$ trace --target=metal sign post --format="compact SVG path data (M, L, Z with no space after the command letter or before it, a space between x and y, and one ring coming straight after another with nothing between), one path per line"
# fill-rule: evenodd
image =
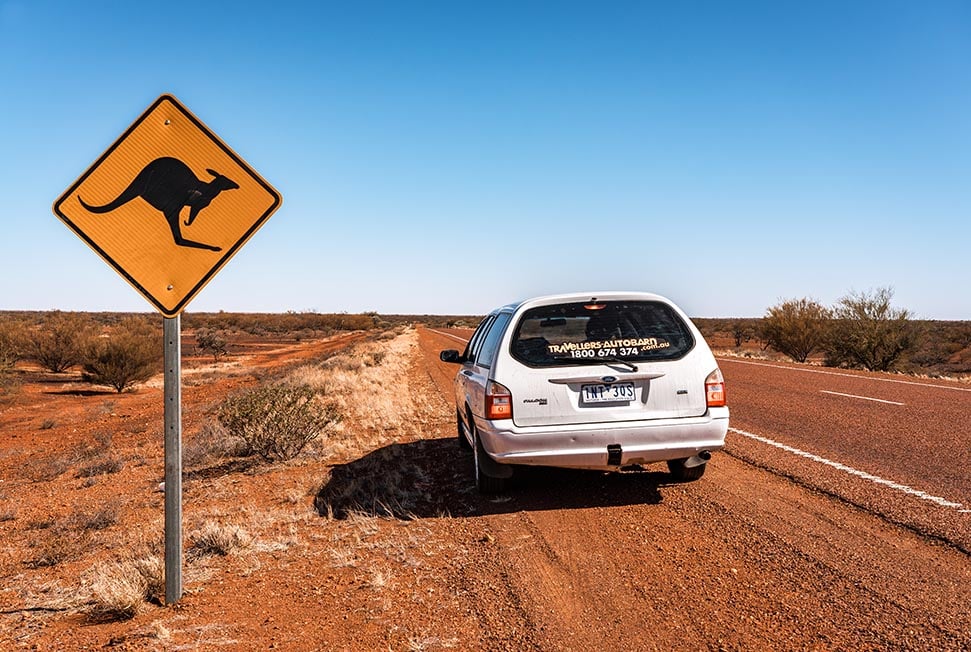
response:
M53 212L157 309L164 317L164 419L166 604L175 604L182 596L181 320L179 316L188 303L281 205L281 195L174 97L162 95L55 201Z
M181 401L181 314L171 318L164 318L164 460L165 476L164 497L165 517L165 602L170 605L176 603L182 596L182 506Z

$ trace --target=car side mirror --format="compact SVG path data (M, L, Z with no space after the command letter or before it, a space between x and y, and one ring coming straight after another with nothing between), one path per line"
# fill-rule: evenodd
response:
M456 350L449 349L451 350L444 350L440 352L440 360L444 362L451 363L458 363L460 364L464 362L462 355Z

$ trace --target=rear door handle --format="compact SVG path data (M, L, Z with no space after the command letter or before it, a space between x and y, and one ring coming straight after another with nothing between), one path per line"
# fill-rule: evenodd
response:
M474 375L474 373L470 370L463 370L462 373L463 374L469 377L475 376Z

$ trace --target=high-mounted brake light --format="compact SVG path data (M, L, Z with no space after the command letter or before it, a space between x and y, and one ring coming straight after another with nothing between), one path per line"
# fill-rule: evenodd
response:
M717 368L707 376L705 383L707 407L721 407L726 405L726 391L724 379L719 369Z
M494 381L489 381L486 387L485 402L485 408L486 418L490 420L507 419L512 418L512 399L510 390L501 384Z

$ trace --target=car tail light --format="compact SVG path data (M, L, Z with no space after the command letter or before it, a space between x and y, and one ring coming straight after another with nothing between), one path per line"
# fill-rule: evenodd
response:
M485 402L485 406L486 418L490 420L507 419L512 418L512 399L511 392L503 385L494 381L489 381L486 387Z
M726 391L724 379L719 369L717 368L709 374L705 382L707 407L721 407L726 405Z

